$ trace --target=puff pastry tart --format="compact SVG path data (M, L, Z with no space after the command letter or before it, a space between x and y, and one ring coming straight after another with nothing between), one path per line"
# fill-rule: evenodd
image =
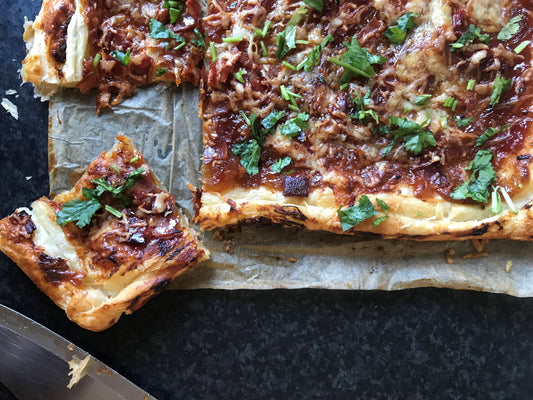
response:
M197 263L207 258L208 254L188 228L187 220L177 210L173 196L164 190L140 154L128 138L119 135L118 143L109 153L105 152L92 162L71 191L60 194L53 199L42 198L32 203L32 209L22 208L0 221L0 249L16 263L33 281L36 285L64 310L69 318L84 328L99 332L114 325L123 313L128 314L136 310L161 291L175 278Z
M200 79L200 63L203 57L205 44L198 28L200 6L197 0L166 0L162 1L132 0L111 1L105 0L43 0L41 11L34 22L27 23L24 35L28 52L22 67L22 79L34 84L38 93L46 99L61 87L78 87L83 93L98 87L97 107L98 111L120 101L123 96L130 95L138 85L159 81L174 81L177 85L184 81L198 84Z
M507 238L523 240L533 239L533 184L531 175L533 75L531 59L533 17L531 1L473 0L352 1L316 0L233 1L212 0L203 24L207 45L208 74L203 85L202 102L204 153L202 190L198 192L197 219L205 230L246 221L263 221L340 233L371 232L378 237L432 240L479 238Z

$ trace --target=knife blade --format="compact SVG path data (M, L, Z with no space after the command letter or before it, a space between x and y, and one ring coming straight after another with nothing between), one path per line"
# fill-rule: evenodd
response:
M20 399L92 399L104 399L151 400L155 398L107 366L67 340L25 316L0 304L0 381L16 396ZM71 378L68 375L70 369L68 362L72 360L75 356L82 360L90 356L84 377L70 389L66 388Z

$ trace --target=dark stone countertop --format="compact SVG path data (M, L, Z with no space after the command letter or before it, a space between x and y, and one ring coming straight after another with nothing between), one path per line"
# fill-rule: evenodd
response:
M25 314L74 342L160 399L187 398L267 398L466 399L533 399L533 299L519 299L504 295L436 289L405 290L400 292L303 290L243 291L196 290L165 292L132 315L123 317L117 325L102 333L87 332L74 324L4 255L0 254L0 302ZM34 18L40 5L38 1L3 2L0 15L1 97L7 97L17 105L20 117L17 121L0 108L0 158L1 162L0 211L1 217L47 193L47 104L33 98L31 85L21 86L17 70L24 55L22 36L23 15ZM16 89L19 96L5 96L7 89ZM0 387L0 398L10 398L5 388Z

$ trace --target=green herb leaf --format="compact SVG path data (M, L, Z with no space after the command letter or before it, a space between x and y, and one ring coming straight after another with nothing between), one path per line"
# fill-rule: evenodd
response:
M342 43L349 49L346 53L338 59L332 57L328 57L328 61L343 67L344 69L339 84L342 84L347 82L357 75L369 78L374 75L375 71L371 64L382 64L387 61L388 58L370 54L366 49L361 47L358 43L355 34L350 43L346 42Z
M501 77L503 76L498 75L495 80L493 85L493 89L490 98L490 104L492 107L498 103L503 93L504 93L511 87L512 79L508 79Z
M109 205L106 204L104 208L107 211L114 216L118 218L122 218L122 213L113 207Z
M514 50L516 54L519 54L532 42L528 40L524 40L526 41L522 41Z
M307 120L308 122L309 116L307 113L298 113L297 117L291 119L286 123L280 126L279 131L282 135L287 136L292 138L297 136L304 130L308 128Z
M168 69L166 68L157 68L155 76L158 77L162 76L168 72Z
M56 221L59 225L63 226L70 222L76 222L77 227L82 228L90 224L92 217L101 206L100 202L96 199L83 200L81 199L74 199L69 202L64 203L61 210L56 214Z
M214 42L210 42L210 48L211 58L214 63L217 59L217 55L215 46Z
M276 161L271 167L272 171L277 173L281 173L284 168L290 164L292 160L291 157L287 156Z
M280 86L281 95L283 99L288 101L292 104L289 107L295 111L298 111L298 106L296 102L295 98L299 98L302 99L302 96L293 92L288 89L283 85Z
M251 140L239 142L234 144L232 148L232 153L240 158L240 163L245 169L247 173L251 175L255 175L259 173L259 168L258 166L260 158L261 152L261 146L255 139L251 139Z
M262 37L264 38L266 36L271 23L271 21L269 20L267 20L262 30L261 30L257 28L255 30L255 36Z
M333 41L333 36L330 34L328 34L319 45L315 46L310 52L304 59L297 67L297 70L299 70L303 67L305 72L311 72L314 66L318 64L320 60L321 53L324 48L329 42Z
M191 43L197 47L202 48L206 48L206 44L202 34L200 32L197 28L194 28L194 32L196 36L196 38L191 40Z
M320 13L323 9L323 0L303 0L305 4L313 8Z
M495 135L500 133L504 130L510 127L510 125L504 125L503 127L497 128L491 127L487 129L484 133L475 140L475 146L479 146L486 142L490 137L495 136Z
M508 23L504 26L498 34L497 38L502 41L506 41L510 39L518 32L520 28L520 24L518 23L523 19L522 15L518 15L510 19Z
M153 18L151 18L149 25L150 31L149 36L154 39L173 39L179 42L185 42L184 38L181 35L177 34L166 28L164 24Z
M424 94L416 97L414 101L414 104L418 106L422 106L428 104L432 96L433 95L428 94Z
M286 112L282 110L283 111L273 111L262 120L261 124L264 128L263 132L265 135L274 131L275 127L278 123L280 119L284 117L286 114Z
M491 164L492 154L489 150L479 150L476 154L474 159L465 170L471 170L472 172L470 178L465 182L456 188L450 195L451 198L458 200L470 198L477 202L484 203L488 203L489 189L490 185L496 180L496 174Z
M100 53L97 53L94 57L92 64L95 69L98 68L99 65L102 57Z
M360 123L364 123L368 116L372 118L379 124L379 119L377 114L374 110L365 108L371 103L370 96L370 87L363 97L359 96L360 97L350 98L355 107L355 113L352 115L350 115L350 118L359 120Z
M244 80L243 75L246 75L247 73L248 72L241 67L238 71L233 73L234 76L237 81L244 84Z
M426 148L437 145L432 132L422 129L429 123L429 119L426 123L421 124L405 119L394 116L389 116L389 122L391 126L397 126L398 128L393 130L388 125L374 130L375 132L383 134L390 134L394 136L392 143L381 151L383 155L388 155L399 139L403 140L406 149L416 155Z
M450 51L453 52L459 49L461 49L471 44L474 40L479 39L482 43L487 44L490 42L490 36L487 34L481 34L480 28L476 28L475 25L471 24L468 29L456 42L451 44L451 48Z
M445 108L446 107L451 108L454 112L458 104L458 100L453 97L449 96L445 99L445 100L443 104Z
M293 15L289 21L284 31L276 35L276 42L277 48L276 57L280 60L292 49L296 47L296 42L295 44L296 36L297 26L306 15L308 10L306 6L301 6Z
M476 81L474 79L470 79L468 82L467 86L467 90L473 90L475 86Z
M386 30L384 34L392 43L396 44L400 44L404 42L407 32L415 26L414 22L414 18L418 17L417 13L408 12L400 17L395 25L390 27Z
M342 205L337 211L337 213L341 222L342 231L346 231L377 214L370 200L366 195L359 196L357 205L342 209Z
M374 220L373 225L374 227L377 226L386 220L389 216L389 211L390 207L387 203L382 200L378 198L376 198L376 202L378 206L378 207L382 208L385 213L385 216L380 217Z
M242 41L243 40L242 36L235 36L233 37L227 37L222 39L222 42L227 43L238 43Z
M110 52L110 55L119 61L121 65L122 65L127 67L129 63L130 59L130 50L129 50L125 53L121 51L117 50Z
M458 116L455 116L454 119L458 127L465 127L471 124L473 120L473 117L466 118L462 118Z
M183 2L172 0L164 0L163 7L164 8L168 8L169 10L170 21L172 24L176 23L183 11L184 6Z

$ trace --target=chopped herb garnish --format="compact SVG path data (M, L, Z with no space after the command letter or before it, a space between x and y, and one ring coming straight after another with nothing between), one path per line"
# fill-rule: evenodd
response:
M266 57L268 54L266 46L264 42L262 40L260 43L262 49L262 53L263 57Z
M265 135L272 132L279 121L282 118L286 115L286 112L282 110L283 111L273 111L262 120L261 125L262 125L264 129L262 133Z
M184 46L185 46L185 42L181 42L178 46L174 47L174 49L172 50L176 51L180 49ZM164 44L167 45L169 44L167 43ZM167 47L169 46L165 46Z
M234 76L236 80L240 82L240 83L244 83L244 80L243 75L246 75L247 73L248 72L241 67L238 71L233 73Z
M486 142L488 139L500 133L504 130L510 127L510 125L504 125L503 127L497 128L491 127L487 129L484 133L475 140L475 146L479 146Z
M139 156L136 156L132 158L129 162L130 163L134 163L138 161L139 160Z
M110 55L119 61L121 65L122 65L127 67L129 63L130 59L130 50L129 50L125 53L121 51L117 50L110 52Z
M351 98L351 100L354 105L355 109L355 113L352 115L350 115L351 118L359 120L360 123L364 122L367 117L371 117L379 124L379 119L377 114L374 110L365 108L371 103L370 96L370 87L363 97L359 96L360 97Z
M373 131L383 134L390 134L394 137L392 143L381 151L383 155L388 155L399 139L403 140L406 149L416 155L426 148L437 145L432 132L423 129L430 123L430 119L421 124L405 119L394 116L390 116L389 119L390 126L384 126ZM392 130L391 126L397 126L397 129Z
M448 126L447 121L447 117L445 116L441 116L440 119L441 123L441 127L444 129L446 129Z
M298 113L297 116L291 119L286 123L280 126L279 131L282 135L287 136L292 138L297 136L304 130L308 128L307 122L310 116L306 113Z
M396 25L390 27L383 33L392 43L396 44L400 44L404 42L407 32L415 26L414 22L414 18L418 17L418 14L412 12L408 12L400 17L397 21Z
M464 169L472 171L469 179L455 189L450 195L451 198L459 200L470 198L479 203L488 203L489 188L496 178L496 174L491 164L492 154L489 150L479 150L476 154L473 161Z
M259 173L259 167L258 167L261 151L261 146L255 138L250 140L236 143L232 146L232 153L240 158L240 163L245 169L248 174L253 175Z
M431 99L432 95L428 94L424 94L416 97L414 101L414 104L418 106L423 106L429 103L430 99Z
M454 97L448 96L443 103L444 107L451 108L453 112L456 108L458 104L458 99L457 101Z
M101 196L104 192L108 192L119 201L119 205L124 206L131 204L132 200L124 193L131 189L144 172L143 168L138 168L122 181L114 186L102 178L93 179L91 182L96 184L96 189L82 188L82 195L88 200L79 199L75 199L62 205L62 209L56 214L56 222L63 226L70 222L76 222L77 227L82 228L90 224L92 217L101 207Z
M176 23L180 16L183 10L183 3L179 1L171 0L164 0L163 7L163 8L167 8L169 9L169 13L170 21L172 24Z
M493 190L491 194L491 212L494 214L499 214L502 210L502 203L500 194L498 192L498 187L494 188L493 186Z
M206 48L206 44L202 34L200 32L197 28L194 28L194 32L196 36L196 38L191 40L191 43L197 47L202 48Z
M266 36L271 23L271 21L269 20L267 20L262 30L261 30L257 28L255 30L255 36L262 37L264 38Z
M292 160L291 157L287 156L276 161L271 167L272 171L277 173L281 173L284 168L290 164Z
M211 58L213 62L216 62L217 58L217 55L215 46L214 42L210 42L210 48Z
M376 210L367 195L360 196L356 205L342 209L341 205L337 211L341 224L342 230L346 231L377 214ZM385 212L385 216L378 218L373 222L373 226L376 226L385 221L388 217L390 206L383 201L376 198L377 206Z
M122 213L113 207L109 205L106 204L104 208L107 211L114 216L118 218L122 218Z
M152 17L149 24L150 31L149 36L154 39L173 39L179 42L185 42L185 39L179 34L177 34L165 27L165 25Z
M490 104L492 107L498 103L503 93L505 93L511 86L512 80L501 77L503 76L498 75L495 80L493 85L493 89L490 98Z
M288 62L284 61L282 61L282 65L283 65L292 70L295 71L297 70L296 67Z
M522 41L514 50L516 54L520 54L531 42L528 40L524 40L526 41Z
M233 37L227 37L222 39L222 42L227 43L238 43L242 41L243 40L242 36L235 36Z
M500 187L495 188L497 189L499 188L500 192L512 212L516 214L518 213L518 211L515 206L511 198L507 192L504 188Z
M112 165L110 168L114 170L118 175L120 178L121 176L121 172L117 165Z
M303 0L305 4L313 8L320 13L323 9L323 0Z
M100 53L97 53L94 58L92 64L95 69L98 68L99 65L102 57Z
M333 41L333 36L329 33L322 41L319 45L315 46L299 65L298 63L297 69L299 70L303 67L305 72L311 72L312 68L319 63L320 59L321 53L324 48L329 42Z
M467 90L473 90L475 86L476 81L474 79L470 79L468 82L467 86Z
M451 48L450 51L453 52L457 50L465 47L471 44L474 40L479 39L483 43L488 45L490 41L490 36L487 34L481 34L480 28L476 28L475 25L471 24L468 29L456 42L451 44Z
M520 24L518 23L523 19L522 15L517 15L509 20L509 21L501 30L498 34L497 38L502 41L506 41L510 39L518 32L520 28Z
M155 76L158 77L162 76L168 72L168 69L166 68L157 68Z
M354 76L359 75L368 78L374 75L375 71L371 64L382 64L387 61L387 58L381 56L373 55L359 45L355 35L352 39L351 43L346 42L342 43L349 49L346 53L338 59L332 57L328 57L328 61L340 66L344 68L343 73L339 82L341 84L345 83L352 79Z
M290 108L295 111L298 111L298 106L296 102L295 98L299 98L302 99L302 96L298 94L294 93L288 89L283 85L280 86L280 87L282 98L290 102L289 108Z
M473 117L464 118L458 117L460 116L455 116L454 119L458 127L465 127L471 124L473 120Z
M295 44L296 36L297 26L306 15L308 10L306 6L301 6L293 15L289 21L284 31L276 35L276 42L277 48L276 57L280 60L292 49L296 47L296 42Z

